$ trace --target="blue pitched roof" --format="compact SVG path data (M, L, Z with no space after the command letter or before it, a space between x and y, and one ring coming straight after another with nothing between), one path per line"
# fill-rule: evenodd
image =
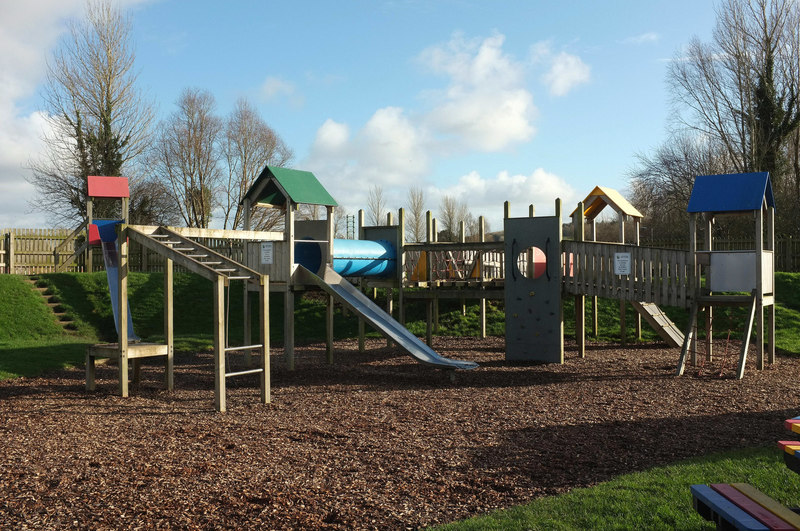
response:
M768 172L697 176L692 191L687 208L687 212L731 212L759 210L765 198L768 206L775 207L773 192Z

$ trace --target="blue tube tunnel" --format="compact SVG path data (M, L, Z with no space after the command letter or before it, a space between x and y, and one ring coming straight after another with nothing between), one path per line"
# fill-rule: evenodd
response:
M387 240L361 240L333 239L333 269L342 276L349 277L374 277L378 278L391 276L396 271L396 251L393 245ZM295 262L314 272L319 272L323 264L323 245L318 242L313 241L295 240Z

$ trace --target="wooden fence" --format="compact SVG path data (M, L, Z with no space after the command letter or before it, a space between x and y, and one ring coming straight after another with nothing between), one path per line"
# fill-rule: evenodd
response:
M0 229L0 273L5 274L9 273L27 275L56 272L56 258L61 265L85 240L85 234L70 240L71 231L67 229ZM129 261L132 271L157 272L163 271L165 261L163 257L132 242L129 248ZM237 261L244 260L244 242L239 240L231 240L200 238L198 242L216 251ZM70 272L81 272L86 271L87 258L86 253L82 253L63 270ZM96 246L86 251L92 253L92 271L104 271L102 250ZM60 247L57 259L53 251ZM182 268L176 266L175 270L181 272Z
M694 279L689 251L662 249L619 244L565 241L563 246L565 265L564 288L568 294L594 296L683 307L689 307L694 293Z

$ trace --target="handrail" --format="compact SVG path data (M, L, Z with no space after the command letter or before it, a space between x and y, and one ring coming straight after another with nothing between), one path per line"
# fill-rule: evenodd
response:
M55 272L63 272L68 265L75 261L76 258L85 251L88 246L88 239L65 260L63 264L60 264L60 252L69 243L88 226L88 220L85 220L53 250Z

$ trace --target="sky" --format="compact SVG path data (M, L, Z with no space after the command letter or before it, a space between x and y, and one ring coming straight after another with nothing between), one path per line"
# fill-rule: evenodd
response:
M172 114L183 89L207 89L215 98L219 116L228 116L239 98L246 98L294 152L292 167L313 172L341 206L351 213L366 207L370 188L380 187L390 209L405 207L410 186L423 188L427 207L436 215L442 196L451 196L466 203L475 216L485 215L491 231L502 229L503 201L511 201L511 216L525 216L533 203L538 215L553 215L555 198L562 199L565 218L597 184L627 193L637 154L647 154L666 139L671 106L666 81L667 68L694 36L708 42L715 22L714 5L706 0L525 1L451 0L228 1L198 0L121 0L117 3L131 15L139 87L155 103L159 119ZM65 31L67 19L83 16L85 0L0 0L0 227L50 227L45 205L36 205L27 165L44 153L41 138L46 129L41 99L46 63Z

